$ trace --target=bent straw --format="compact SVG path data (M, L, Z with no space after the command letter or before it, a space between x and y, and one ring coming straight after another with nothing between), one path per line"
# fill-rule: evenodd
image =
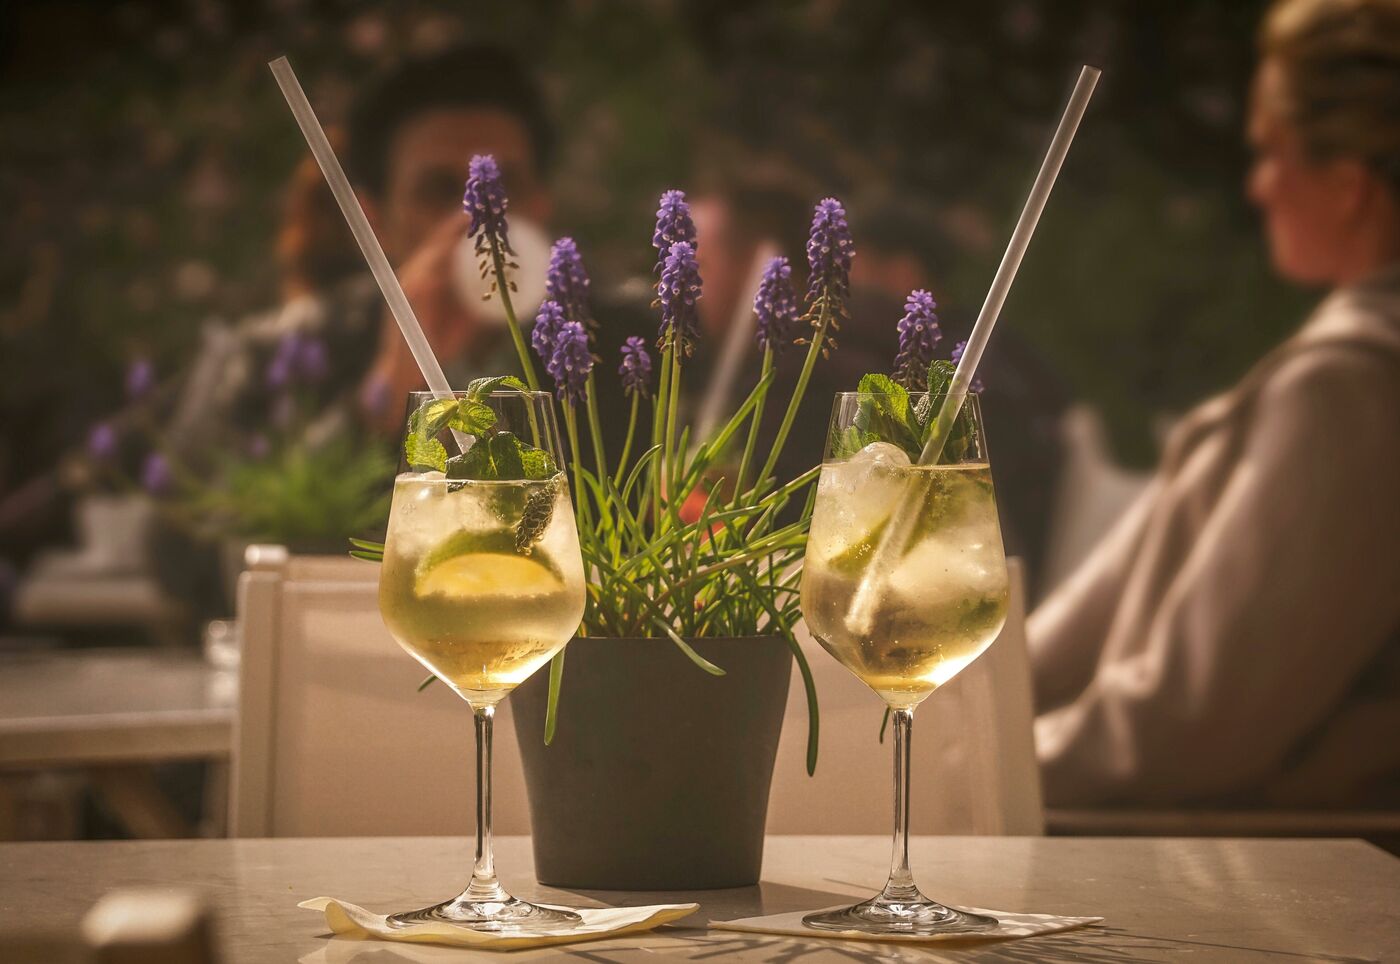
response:
M269 62L269 66L337 202L431 392L439 398L453 396L452 390L346 176L287 58L283 56ZM460 448L465 449L469 444L467 437L454 431L454 436Z
M938 462L954 422L960 412L984 350L1102 71L1087 65L1083 67L990 288L917 464L929 466ZM847 628L857 633L869 632L889 555L903 550L916 519L918 506L911 492L901 499L873 553L865 574L854 595L846 618Z

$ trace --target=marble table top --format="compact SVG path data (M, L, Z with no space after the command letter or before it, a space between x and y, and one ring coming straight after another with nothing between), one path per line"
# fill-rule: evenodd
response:
M762 884L753 888L680 894L556 891L533 883L529 838L498 839L497 860L505 885L522 897L585 905L699 901L698 914L657 932L565 947L508 953L511 963L566 958L583 961L738 960L781 962L856 961L1247 961L1262 960L1355 961L1400 960L1400 861L1363 842L1346 840L1291 840L920 837L913 841L913 866L926 892L945 902L1011 911L1106 917L1102 926L1007 943L932 947L763 936L706 929L705 922L820 907L873 893L883 882L889 841L875 837L769 837ZM202 893L215 909L224 964L279 961L315 964L411 964L484 959L490 955L455 949L330 938L322 917L294 906L304 898L333 895L381 912L413 908L457 893L470 870L469 839L447 838L280 839L0 844L0 961L54 960L25 954L36 932L73 935L82 915L103 892L123 886L188 887Z
M227 757L231 746L237 689L237 672L211 667L200 654L182 650L131 648L61 651L0 656L0 769L90 765Z

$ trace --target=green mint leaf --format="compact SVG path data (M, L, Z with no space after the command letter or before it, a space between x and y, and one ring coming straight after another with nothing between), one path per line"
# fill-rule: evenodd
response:
M877 440L887 441L900 446L913 455L917 455L919 430L914 418L907 391L888 376L881 374L866 374L859 382L858 391L871 397L861 399L854 422L856 429L873 436Z
M848 426L840 431L833 442L832 457L838 459L845 459L854 455L870 443L879 440L871 433L865 432L854 426Z
M446 450L436 437L444 428L457 410L457 401L451 398L430 400L420 405L409 417L408 429L404 442L404 459L412 471L445 470Z
M495 433L489 437L490 454L497 473L494 477L500 480L516 480L526 478L521 451L522 443L513 433L504 431Z
M929 366L927 376L927 389L930 395L938 395L945 394L951 384L955 369L952 363L946 360L933 360Z
M406 461L411 471L446 470L448 461L445 447L434 437L411 432L405 439L404 451Z
M937 405L942 404L942 398L935 400L934 396L947 396L956 368L949 360L936 360L930 363L927 376L929 396L926 410L919 422L919 437L922 443L926 443L934 420L937 414ZM964 403L950 432L939 461L944 464L956 463L964 460L970 451L975 451L977 442L976 425L969 407Z
M518 377L507 375L478 378L469 383L467 393L472 399L477 400L495 391L507 389L523 392L528 391L528 386Z
M544 450L527 446L521 443L520 454L525 478L533 480L546 480L551 479L557 474L558 470L550 453Z
M496 422L497 417L495 412L490 406L470 398L461 400L456 406L447 424L451 428L466 434L477 436L483 435L490 430Z
M527 472L524 454L539 451L523 444L512 432L502 431L481 436L465 453L447 460L445 469L448 479L461 480L513 481L534 478ZM531 456L533 471L541 471L541 464L537 457Z

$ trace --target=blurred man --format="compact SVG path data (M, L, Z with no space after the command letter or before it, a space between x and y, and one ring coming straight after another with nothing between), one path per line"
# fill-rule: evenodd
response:
M1256 155L1247 189L1263 215L1274 267L1284 278L1334 289L1299 332L1260 361L1236 387L1189 413L1171 435L1155 481L1084 565L1033 614L1028 627L1041 711L1035 728L1047 800L1054 805L1276 805L1302 808L1400 806L1400 450L1400 0L1284 0L1271 10L1263 31L1248 132Z
M433 347L453 383L509 363L508 332L488 322L461 292L454 254L469 224L460 204L472 154L493 153L504 172L513 223L545 224L553 206L544 182L554 140L537 87L513 57L494 47L471 45L400 65L367 87L350 110L345 165L363 206ZM387 432L399 427L406 392L426 387L316 170L306 163L279 247L286 281L282 306L229 327L210 326L171 427L178 448L193 449L230 423L255 430L275 417L265 382L279 345L293 334L325 345L325 374L314 387L319 415L333 423L365 417L371 425Z

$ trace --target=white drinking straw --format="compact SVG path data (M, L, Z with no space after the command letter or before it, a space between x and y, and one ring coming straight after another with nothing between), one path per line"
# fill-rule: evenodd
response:
M430 390L438 397L452 397L452 390L341 166L287 58L283 56L269 62L269 66L348 224ZM459 445L466 439L458 437Z
M940 458L952 426L961 409L987 343L1102 71L1087 65L1083 67L974 326L918 461L919 465L934 465ZM854 594L846 620L848 629L860 634L869 632L890 554L903 550L919 510L911 492L899 502L872 556L865 575Z

